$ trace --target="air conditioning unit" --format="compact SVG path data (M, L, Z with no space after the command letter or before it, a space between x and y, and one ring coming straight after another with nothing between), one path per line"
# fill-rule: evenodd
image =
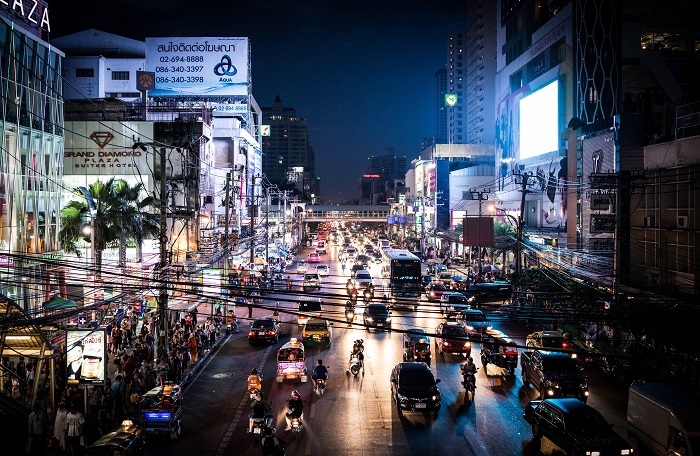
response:
M654 223L655 221L653 216L647 216L645 217L644 218L644 225L642 226L649 228L654 227Z
M687 229L688 227L688 216L678 216L677 227L680 229Z

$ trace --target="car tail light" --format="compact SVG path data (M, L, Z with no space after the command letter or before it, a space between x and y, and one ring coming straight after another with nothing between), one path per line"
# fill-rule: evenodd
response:
M274 335L275 332L273 331L268 331L267 334L270 335Z
M449 342L448 341L444 341L443 344L444 346L448 346L449 344Z
M249 337L251 337L255 335L256 334L252 331L251 330L248 334Z
M324 336L324 338L330 338L330 333L325 333Z
M566 342L562 342L562 348L568 348L569 346L570 345Z
M307 333L303 332L302 334L302 338L307 338Z

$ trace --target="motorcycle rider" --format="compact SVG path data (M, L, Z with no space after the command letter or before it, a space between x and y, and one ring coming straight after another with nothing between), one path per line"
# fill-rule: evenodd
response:
M227 327L229 331L233 331L238 332L238 325L236 317L234 310L229 310L226 319Z
M284 451L281 443L274 433L274 428L266 426L263 431L262 443L263 451L263 456L276 456L284 453Z
M271 406L268 402L263 400L261 392L257 389L253 391L254 397L251 405L252 413L249 417L249 427L248 432L251 433L255 422L264 422L265 427L268 427L272 425Z
M350 322L354 319L355 308L352 302L351 301L347 301L345 308L345 313L346 319L349 323Z
M287 425L285 431L291 430L291 424L293 418L298 418L301 422L303 419L303 402L298 391L294 390L291 394L291 398L288 402L288 410L285 417Z
M290 276L287 276L286 279L286 284L287 290L291 290L292 288L292 282Z
M353 348L350 357L350 361L352 364L352 359L356 356L363 371L364 371L364 348L362 339L357 339L359 340L354 341Z
M247 379L248 387L248 392L252 395L255 389L262 396L261 389L261 384L262 376L258 374L257 368L253 368L250 374Z
M325 388L325 384L327 379L328 374L328 370L323 364L322 359L319 359L316 367L314 368L312 378L315 383L317 379L322 380L322 387Z
M474 385L476 389L475 376L477 369L475 365L471 356L469 356L466 363L461 367L462 374L464 379L465 387L467 387L467 382L468 382Z

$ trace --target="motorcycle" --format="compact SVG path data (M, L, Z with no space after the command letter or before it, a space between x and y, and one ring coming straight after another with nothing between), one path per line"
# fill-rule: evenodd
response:
M253 418L252 415L248 415L249 419L252 423L251 433L256 440L261 441L265 432L265 428L272 426L273 419L273 415L268 413L264 418Z
M348 304L345 309L345 316L348 323L349 324L350 324L354 321L355 313L355 309L352 303L348 302Z
M463 377L462 385L465 387L465 402L468 396L470 401L473 401L475 396L476 383L475 374L469 373L464 373L464 366L461 366L460 369L462 373Z
M358 293L356 289L352 288L353 289L348 289L347 293L351 301L357 301L357 297Z
M349 368L350 372L355 376L359 374L361 367L362 369L362 364L359 357L359 354L353 354L350 359L350 363Z
M261 373L260 375L249 375L247 382L248 386L247 390L250 395L251 401L256 400L257 395L262 399L261 381L263 377Z
M373 292L368 288L364 290L363 294L363 298L365 302L370 302L373 297Z
M235 315L229 314L228 318L227 316L226 334L237 333L239 332L238 324L237 319Z
M326 386L325 384L326 382L325 380L318 378L314 380L314 391L318 396L322 396L325 390Z

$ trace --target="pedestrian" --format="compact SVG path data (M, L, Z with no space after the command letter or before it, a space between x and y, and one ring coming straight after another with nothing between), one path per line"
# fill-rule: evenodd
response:
M279 300L276 300L275 305L275 310L273 314L274 317L279 317L279 307L280 305Z
M37 456L46 454L46 445L48 426L48 419L45 413L41 408L39 404L35 402L33 409L28 418L28 442L27 444L28 454Z
M85 422L83 415L77 410L75 402L70 405L70 412L67 414L65 427L66 431L68 451L71 456L76 456L81 454L81 450L84 445L83 429Z
M192 363L196 363L197 361L198 349L199 349L197 339L194 333L190 333L190 335L188 339L188 346Z
M54 437L58 446L60 452L64 452L66 449L66 418L68 413L65 402L60 402L56 415L56 418L54 424Z
M116 380L112 386L112 397L114 404L114 410L113 415L116 422L121 422L124 418L124 410L126 395L126 387L122 381L123 377L121 375L117 375Z

